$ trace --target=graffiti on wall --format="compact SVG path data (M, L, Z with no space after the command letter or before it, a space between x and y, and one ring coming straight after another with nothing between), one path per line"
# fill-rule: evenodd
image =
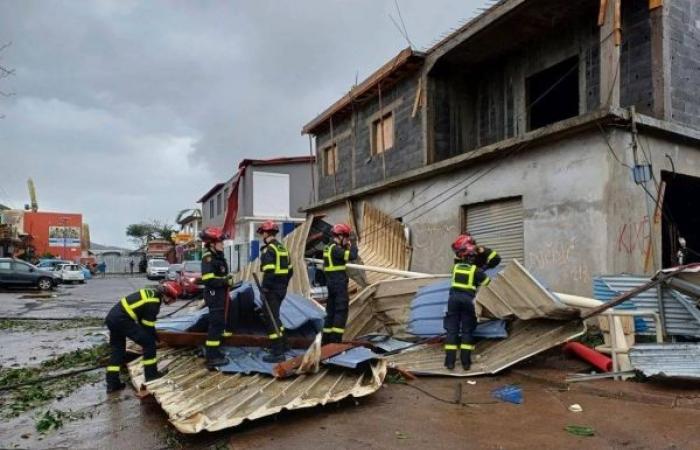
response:
M588 282L591 278L591 273L588 264L580 257L580 253L577 249L575 236L567 240L543 242L536 251L528 252L528 268L543 276L552 275L556 274L556 278L549 276L551 281L564 277L573 282Z
M644 216L643 218L624 223L619 228L617 236L617 251L629 255L637 254L641 256L645 256L650 244L651 236L651 224L648 216Z

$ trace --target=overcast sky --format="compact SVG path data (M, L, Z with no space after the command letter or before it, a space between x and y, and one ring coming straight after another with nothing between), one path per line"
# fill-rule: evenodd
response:
M31 176L36 184L40 210L82 213L95 243L128 245L124 232L126 225L150 218L172 223L178 210L196 206L194 202L216 182L232 177L240 159L308 154L308 138L300 136L301 127L349 90L358 72L360 81L407 45L388 16L398 19L393 0L197 1L92 1L0 0L0 45L12 42L0 55L0 64L15 69L15 75L0 80L0 91L15 95L0 97L0 202L19 209L27 202L26 179ZM424 49L463 19L472 17L485 0L398 0L409 36L416 48Z

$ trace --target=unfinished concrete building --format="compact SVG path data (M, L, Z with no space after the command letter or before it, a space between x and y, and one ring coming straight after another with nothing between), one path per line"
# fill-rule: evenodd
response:
M604 273L646 273L678 263L679 236L686 240L685 262L697 261L700 248L700 54L700 2L684 0L502 0L424 53L406 49L302 128L314 139L317 156L317 194L308 212L328 214L327 220L347 221L350 210L359 224L359 203L367 201L406 224L412 248L411 270L435 273L447 273L452 261L450 241L466 228L481 242L499 251L506 261L515 257L555 290L590 295L592 276Z

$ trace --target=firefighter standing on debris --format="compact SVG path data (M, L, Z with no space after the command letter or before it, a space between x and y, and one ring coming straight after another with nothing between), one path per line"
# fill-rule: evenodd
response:
M351 228L345 224L336 224L331 228L332 242L325 247L323 253L323 270L327 281L328 297L326 305L326 316L323 331L323 344L341 342L348 316L348 305L349 301L348 290L348 277L346 271L346 262L357 259L358 253L356 244L350 240Z
M126 338L128 337L143 348L143 357L142 362L146 381L150 381L160 378L163 374L157 370L156 359L156 339L155 322L162 303L169 304L182 294L182 290L179 284L173 281L166 281L154 289L142 289L123 298L112 308L106 317L105 321L110 333L109 343L111 348L111 353L106 374L107 393L119 391L125 387L119 376L121 367L124 362L126 347Z
M474 264L481 269L485 270L497 267L501 261L500 255L495 251L487 247L478 245L473 237L468 232L463 235L467 237L469 244L475 246L476 250L476 256Z
M228 300L228 290L233 281L223 252L223 242L227 237L219 227L209 227L200 232L200 237L206 248L202 258L202 282L204 286L204 299L209 311L208 317L209 321L207 337L205 344L206 365L210 368L228 364L228 360L220 350L222 336L230 335L226 330L226 307Z
M491 280L475 263L478 255L476 247L470 243L470 236L460 234L451 246L457 258L452 272L451 287L449 293L447 311L444 320L444 326L447 333L445 344L445 367L450 370L455 369L456 355L458 348L460 351L460 360L465 371L471 367L471 353L474 348L474 339L473 334L477 324L474 302L477 289L488 284Z
M260 258L260 269L263 273L262 286L263 293L272 313L272 318L268 317L266 307L264 316L269 339L272 341L270 354L263 357L264 362L279 362L284 361L287 344L283 326L280 319L280 311L282 303L286 295L289 282L293 274L293 268L288 250L276 238L280 228L275 222L267 220L256 230L262 237L264 245Z

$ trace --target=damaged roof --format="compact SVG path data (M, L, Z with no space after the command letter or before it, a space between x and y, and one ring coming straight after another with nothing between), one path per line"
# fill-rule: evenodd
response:
M638 370L646 376L657 376L672 377L692 379L700 379L700 344L694 343L661 343L657 344L639 344L630 349L629 353L630 361L634 369Z
M211 372L206 368L202 359L196 357L193 349L164 349L159 352L159 368L167 367L169 371L165 376L148 384L148 391L153 395L177 430L183 433L197 433L204 430L215 431L236 426L247 420L253 420L278 413L283 410L294 410L337 402L347 397L362 397L372 394L381 387L387 368L385 360L371 361L367 370L351 371L339 368L324 366L317 373L300 375L292 378L278 379L263 375L224 374L220 372ZM132 382L137 390L144 384L143 370L139 358L128 365Z

